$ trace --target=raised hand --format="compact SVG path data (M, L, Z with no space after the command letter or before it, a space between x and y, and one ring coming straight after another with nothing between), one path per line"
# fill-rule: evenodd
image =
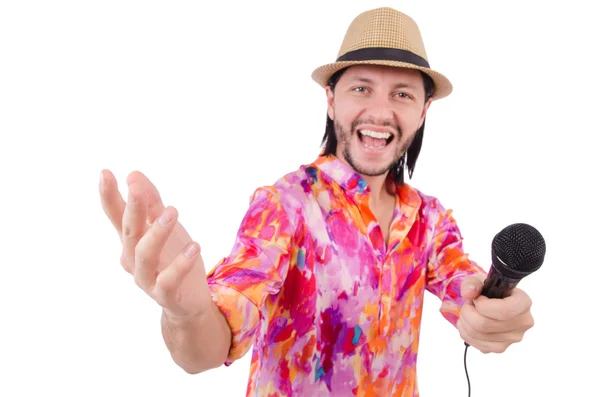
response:
M132 274L135 283L163 308L167 316L175 320L185 320L202 314L210 308L211 302L204 265L200 253L200 248L178 221L178 211L172 207L165 207L156 188L142 172L132 172L127 179L129 189L127 203L122 198L114 175L109 170L102 170L99 190L103 209L119 235L122 243L121 264L128 273Z

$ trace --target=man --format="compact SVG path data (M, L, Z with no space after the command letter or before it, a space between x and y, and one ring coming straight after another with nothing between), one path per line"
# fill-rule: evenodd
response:
M418 396L415 370L424 290L442 299L441 314L458 329L463 340L483 352L502 352L533 325L529 297L518 288L506 299L488 299L480 295L485 272L463 253L460 232L450 212L435 199L404 183L404 167L411 176L420 149L426 115L432 101L448 96L452 89L449 80L430 68L418 28L412 18L387 7L360 14L350 25L336 62L316 69L312 77L325 88L327 99L327 125L322 156L282 178L273 185L257 189L240 227L233 250L207 274L198 247L177 220L177 210L162 203L157 189L138 171L128 177L129 197L126 204L120 196L113 174L104 170L100 186L103 208L123 239L122 264L139 286L163 307L162 324L164 339L175 361L187 372L196 373L234 362L254 346L247 396Z

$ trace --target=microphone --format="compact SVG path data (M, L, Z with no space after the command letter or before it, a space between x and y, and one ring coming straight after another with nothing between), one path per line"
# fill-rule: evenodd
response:
M492 265L483 286L482 295L491 298L504 298L509 296L520 280L539 269L543 262L546 250L545 240L537 229L525 223L516 223L506 227L496 234L493 240L491 249Z

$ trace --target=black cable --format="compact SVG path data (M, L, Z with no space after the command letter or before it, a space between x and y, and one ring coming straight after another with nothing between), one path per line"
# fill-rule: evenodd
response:
M469 377L467 369L466 357L467 355L467 350L469 346L470 345L465 342L464 364L467 381L468 387L468 397L472 396L471 395L471 389Z

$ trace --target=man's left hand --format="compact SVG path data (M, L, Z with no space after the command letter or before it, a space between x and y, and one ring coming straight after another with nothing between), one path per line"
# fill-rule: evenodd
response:
M462 297L467 299L461 310L457 326L461 336L465 342L484 353L502 353L512 344L522 340L526 331L535 325L530 309L532 302L529 296L523 291L517 288L512 291L511 295L502 299L489 299L481 294L483 281L476 276L471 276L465 279L461 287Z

